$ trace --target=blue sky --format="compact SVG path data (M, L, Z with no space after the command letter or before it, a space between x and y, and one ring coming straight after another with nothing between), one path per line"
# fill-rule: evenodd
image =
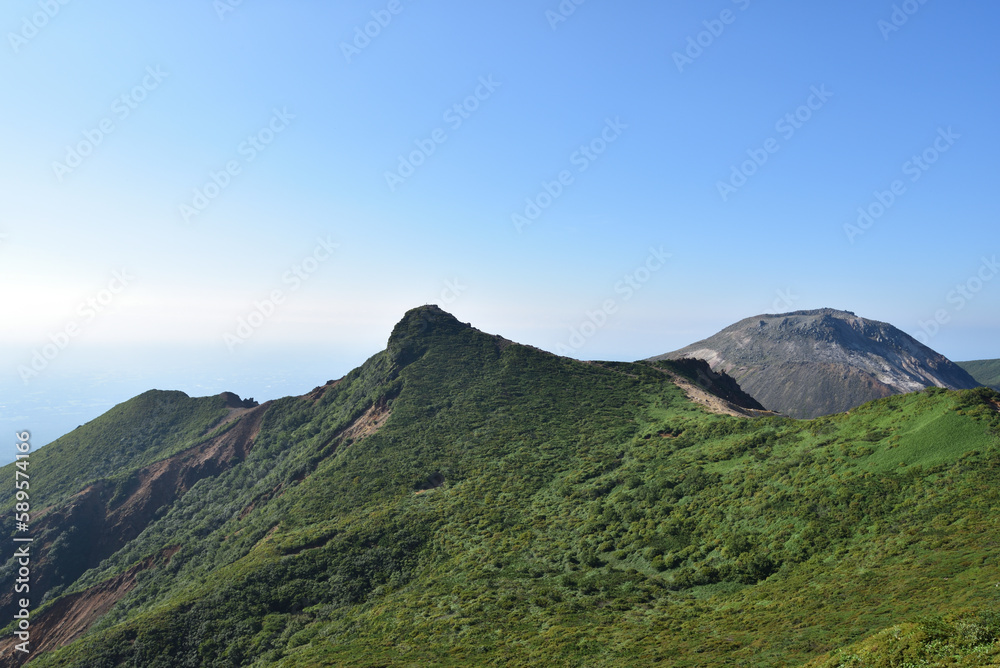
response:
M581 358L632 360L676 349L754 314L831 306L893 323L954 360L999 357L1000 279L992 260L1000 250L995 182L998 147L997 5L983 2L683 2L368 2L350 3L183 0L167 3L10 1L0 13L0 71L7 103L0 107L0 255L3 412L55 436L67 418L52 417L78 390L94 398L73 413L72 426L149 386L207 394L227 389L261 398L300 393L345 372L382 348L392 326L407 308L434 302L486 331ZM858 224L859 208L878 214Z

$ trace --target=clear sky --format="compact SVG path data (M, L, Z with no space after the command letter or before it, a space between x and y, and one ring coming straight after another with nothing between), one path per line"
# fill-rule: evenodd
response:
M182 0L163 2L9 0L0 13L0 72L5 100L0 109L1 410L45 429L46 412L12 405L65 403L66 388L107 387L77 414L83 421L148 386L210 394L226 389L263 398L304 391L342 374L382 348L392 326L408 308L434 302L481 329L578 358L634 360L676 349L754 314L831 306L893 323L954 360L1000 357L1000 279L997 256L998 59L996 3L717 0L696 2L515 0L509 2Z

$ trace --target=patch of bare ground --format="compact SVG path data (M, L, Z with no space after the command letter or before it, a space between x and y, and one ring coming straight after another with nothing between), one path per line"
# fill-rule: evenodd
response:
M237 395L230 392L223 392L220 396L222 397L228 410L227 414L218 421L206 428L202 435L205 436L222 427L233 422L259 406L252 399L244 400Z
M72 582L139 535L155 518L159 509L173 503L201 479L219 475L242 461L253 447L269 403L254 407L232 407L228 416L214 427L235 421L231 428L208 441L136 471L122 488L104 479L89 485L62 503L46 509L34 525L36 550L32 565L32 599L39 600L54 587ZM32 653L59 647L78 638L135 586L137 572L153 566L152 559L85 591L63 597L32 623ZM376 433L392 413L384 398L370 407L333 436L324 447L327 457L342 445L356 442ZM0 592L0 610L12 610L14 602L13 587ZM11 658L14 642L8 637L0 646L6 650L0 663ZM336 383L330 383L306 395L316 401ZM64 545L57 556L50 551L53 545L60 536ZM241 512L243 518L267 498L257 500ZM166 550L157 561L168 560L179 548ZM269 496L279 496L285 490L279 485Z
M671 380L675 384L684 392L688 399L712 413L741 417L752 417L775 416L780 415L772 411L761 410L743 407L719 397L697 386L680 375L665 369L661 369Z
M35 655L67 645L80 637L99 619L134 588L138 572L167 563L179 549L179 545L164 549L157 558L149 557L126 571L86 590L62 597L52 606L32 617L30 629L31 636L30 653ZM14 647L20 641L16 636L0 639L0 666L20 666Z
M224 433L208 441L136 471L121 490L109 481L99 481L88 486L59 505L48 509L33 525L38 557L32 563L32 591L39 600L51 588L72 582L139 535L152 521L161 507L171 504L201 479L218 475L244 459L257 437L268 403L243 411L238 423ZM13 588L0 592L0 610L7 611L14 605ZM59 556L53 557L50 547L61 536L65 542Z
M238 517L238 520L243 520L251 512L252 512L256 505L256 502L251 502L248 506L243 509Z
M387 420L391 412L384 401L373 405L347 427L342 432L339 437L340 441L348 440L357 441L367 437L375 433Z
M314 404L318 402L325 394L329 390L334 388L340 384L343 378L340 379L327 381L327 383L314 389L301 398L311 401Z
M345 427L339 430L318 449L318 455L323 458L331 456L343 445L350 445L370 436L378 431L391 414L387 399L383 397ZM304 472L293 480L300 481L306 478L312 472ZM283 487L276 496L279 496L285 492Z
M322 459L331 456L344 444L350 444L361 440L377 432L391 414L387 400L384 398L371 406L358 417L346 426L338 431L318 449L318 454ZM253 501L241 510L238 520L242 520L248 516L258 504L264 504L272 499L282 496L288 487L284 482ZM309 476L312 472L304 471L292 480L299 483ZM311 391L307 398L322 388ZM322 387L329 389L330 385Z
M255 410L252 408L234 407L229 407L228 412L222 419L208 427L202 434L202 436L206 436L210 433L224 426L233 422L252 410Z

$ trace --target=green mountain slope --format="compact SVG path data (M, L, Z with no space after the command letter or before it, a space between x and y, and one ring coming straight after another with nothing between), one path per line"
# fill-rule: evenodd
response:
M156 509L136 537L59 591L34 613L35 666L331 666L348 665L789 666L819 660L894 625L915 623L928 614L978 615L1000 610L997 507L1000 497L1000 395L989 390L927 391L882 399L841 414L804 422L778 417L744 418L709 413L688 398L655 363L586 363L562 358L477 331L432 306L409 311L392 333L387 349L338 382L251 410L223 435L162 460L194 462L208 448L242 453ZM144 477L122 504L140 496Z
M191 399L182 392L167 392L152 390L116 406L100 417L59 439L56 446L41 449L31 455L30 460L41 476L33 496L33 504L37 509L49 505L68 493L73 493L99 479L114 476L122 476L203 440L204 432L228 413L224 396ZM5 485L0 488L0 511L7 513L14 504L14 485ZM13 464L2 468L5 472L13 471Z
M977 360L979 361L958 362L957 364L964 369L980 383L987 386L1000 390L1000 360Z
M925 617L914 623L898 624L850 646L821 657L808 664L811 668L894 668L898 666L997 666L1000 662L1000 644L996 641L1000 633L1000 612L980 612L976 614L952 615L933 615Z
M156 507L172 502L183 490L185 481L176 479L163 464L179 453L212 440L209 432L243 404L232 394L193 399L180 392L150 391L119 405L97 419L77 429L49 446L31 454L23 472L29 476L30 524L35 545L43 545L45 558L32 565L32 592L58 592L85 572L137 536ZM15 527L15 463L1 469L11 484L0 489L0 531L11 536ZM16 610L14 587L0 591L0 614L9 619ZM10 552L0 570L0 577L13 579L18 566ZM153 477L158 478L146 487L157 493L143 499L134 493L141 481ZM212 470L188 471L190 479L212 474ZM149 475L159 467L161 475Z

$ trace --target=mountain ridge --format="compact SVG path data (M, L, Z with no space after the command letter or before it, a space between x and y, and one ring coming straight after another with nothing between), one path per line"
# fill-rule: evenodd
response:
M801 665L921 613L983 611L999 600L990 586L1000 575L992 544L1000 538L989 511L1000 504L1000 394L983 389L954 392L936 388L874 401L843 414L803 422L763 412L750 417L712 412L690 398L665 370L743 401L738 385L699 362L584 362L561 357L478 330L438 309L422 307L405 313L381 351L341 378L306 393L247 408L228 395L194 399L153 391L129 401L162 408L159 413L135 409L129 402L54 448L33 470L75 464L82 485L110 472L105 504L117 496L112 512L146 496L128 480L145 480L177 457L193 463L212 452L233 454L147 515L143 529L117 551L33 604L34 666L69 668L121 665L163 666L527 665ZM68 573L81 551L54 549L72 539L73 522L65 521L38 535L35 554ZM51 477L52 518L81 491L71 475ZM126 451L119 472L102 469L102 451L116 443ZM19 665L5 650L1 665Z

